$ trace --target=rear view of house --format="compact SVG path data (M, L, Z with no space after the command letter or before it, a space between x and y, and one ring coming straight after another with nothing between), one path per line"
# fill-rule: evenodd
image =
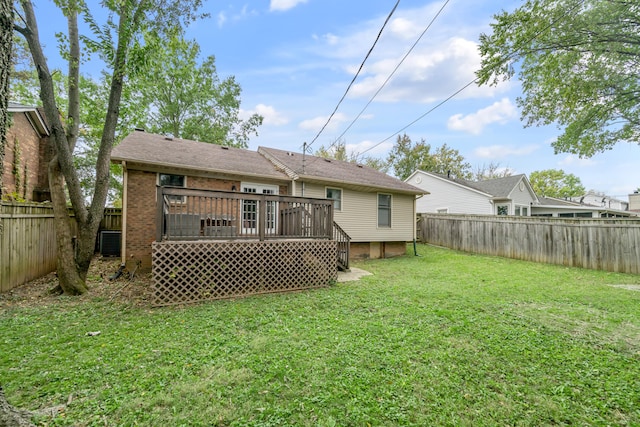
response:
M201 282L232 282L204 290L192 284L177 286L197 299L202 295L234 295L239 286L249 283L253 293L283 290L274 288L284 282L289 289L334 280L337 268L349 269L349 259L386 257L405 254L407 242L415 237L415 200L423 191L371 168L360 165L261 147L254 151L167 137L136 131L124 139L112 152L112 161L121 163L124 171L122 261L137 260L142 268L164 274L168 283L194 274L184 272L197 266L198 274L206 269L206 277L199 277ZM184 261L188 265L173 265ZM176 289L173 284L164 288Z

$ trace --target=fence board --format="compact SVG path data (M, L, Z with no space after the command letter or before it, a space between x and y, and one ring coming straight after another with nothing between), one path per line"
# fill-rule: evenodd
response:
M57 251L53 210L51 205L30 203L11 203L1 202L0 207L0 292L4 292L56 270L56 257ZM113 230L121 230L121 209L105 209L105 216L100 229Z
M640 219L578 219L519 217L506 217L471 215L431 214L418 214L419 239L423 242L463 251L547 263L626 273L640 274Z

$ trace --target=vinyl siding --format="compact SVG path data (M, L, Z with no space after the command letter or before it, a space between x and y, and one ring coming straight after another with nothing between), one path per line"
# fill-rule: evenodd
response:
M429 175L418 172L409 182L409 183L430 193L425 195L417 200L417 213L435 213L442 209L447 209L447 213L458 214L494 214L493 207L489 196L480 193L445 180L433 177ZM416 177L420 177L420 183L416 182Z
M524 186L522 192L520 189L518 184L510 194L510 198L512 199L514 204L521 205L529 206L534 200L526 185Z
M377 193L359 192L344 188L339 185L330 185L329 188L342 188L342 210L335 212L334 219L350 236L353 242L383 242L410 241L414 239L414 229L415 217L413 209L414 196L394 194L390 192L382 192L392 195L392 205L391 214L392 226L388 228L378 228L377 223ZM325 190L327 186L322 185L305 183L304 190L304 197L325 198ZM298 182L296 186L296 196L302 196L302 184Z

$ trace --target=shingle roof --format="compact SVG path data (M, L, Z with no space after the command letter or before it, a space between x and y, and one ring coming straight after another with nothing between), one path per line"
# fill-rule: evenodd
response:
M113 161L124 161L143 164L222 173L237 175L263 177L284 180L289 180L285 174L277 170L275 166L257 152L238 148L224 147L219 145L193 141L177 138L168 138L164 136L140 131L135 131L129 135L118 145L113 149L111 157Z
M492 195L495 197L508 197L513 190L523 178L525 174L515 175L506 177L474 182L469 181L465 181L467 185L471 187Z
M540 205L551 206L586 206L573 201L547 197L542 196L538 196L538 199L540 203Z
M296 177L309 182L315 181L329 183L349 184L361 190L384 190L410 194L428 194L428 192L390 176L373 168L349 162L342 161L297 153L271 148L259 147L258 152L263 154L282 167L285 172L292 178Z

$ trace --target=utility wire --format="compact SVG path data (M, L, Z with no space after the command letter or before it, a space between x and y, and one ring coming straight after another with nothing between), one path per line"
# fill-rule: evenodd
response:
M376 38L373 44L366 55L359 68L352 80L331 114L316 136L312 140L307 146L308 149L317 139L324 130L331 120L337 111L352 86L363 68L365 63L369 57L381 36L382 33L388 22L400 3L400 0L397 1L393 8L387 17Z
M442 12L449 2L451 0L446 0L434 17L432 19L424 30L399 62L391 73L386 79L380 87L344 131L338 136L336 140L340 140L346 133L355 123L369 106L386 85L416 46Z
M470 86L478 81L477 77L466 84L451 95L414 120L391 135L358 154L358 156L368 152L402 132L441 106L456 96ZM584 0L583 0L576 3L572 8L568 9L565 13L533 35L525 44L529 44L553 26L562 19L563 19L584 3ZM507 55L504 61L508 61L516 55L518 52L517 50Z

